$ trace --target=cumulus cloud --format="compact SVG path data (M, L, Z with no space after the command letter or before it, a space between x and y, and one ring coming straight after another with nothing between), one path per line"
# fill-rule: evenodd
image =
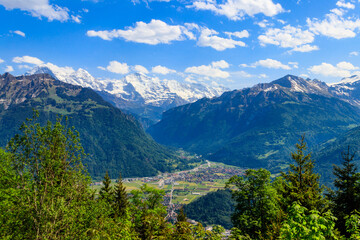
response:
M245 43L241 41L237 41L229 38L223 38L216 35L220 34L217 31L206 28L201 29L201 33L197 43L198 46L205 47L211 47L216 50L219 51L223 51L230 48L234 48L237 46L241 46L243 47L247 45Z
M170 25L160 20L156 20L152 19L150 23L146 23L141 21L136 23L134 27L129 27L124 30L116 29L109 31L97 31L91 30L87 31L87 36L92 37L99 37L104 40L111 40L117 38L121 38L132 42L143 43L152 45L163 44L168 44L174 41L179 41L183 40L187 37L191 39L194 37L184 26L176 25Z
M140 65L135 65L134 68L135 71L138 72L146 74L150 73L149 72L144 66Z
M219 68L222 69L229 68L230 65L225 60L221 60L219 61L215 61L210 64L215 68Z
M0 58L0 64L6 62L4 60Z
M284 64L277 60L271 59L267 58L269 59L261 60L260 60L250 65L244 64L240 64L241 67L252 67L254 68L259 66L272 69L281 69L288 70L292 69L289 65L293 65L294 68L297 68L297 63L295 62L290 62L288 65Z
M7 67L6 65L5 72L10 72L14 71L14 68L13 67L8 65Z
M128 67L127 63L121 63L117 61L111 61L107 67L106 68L108 71L119 74L125 74L129 73L129 65Z
M292 51L307 52L319 49L317 46L308 45L314 41L314 34L308 30L304 30L288 25L281 29L277 28L271 28L266 31L264 35L260 35L258 38L262 46L269 44L276 45L283 48L292 48L291 52Z
M231 75L227 72L220 69L229 67L228 63L226 61L222 60L221 61L215 62L213 62L209 65L205 65L189 67L185 69L185 72L204 76L214 78L222 78L224 79L229 77Z
M3 5L7 11L8 10L19 9L23 11L29 12L32 16L40 18L44 17L46 18L50 21L57 20L63 22L69 20L69 10L65 7L61 7L57 5L51 4L50 5L49 0L0 0L0 5Z
M15 30L17 31L12 31L13 33L23 37L27 36L25 34L25 33L19 30Z
M348 62L340 62L335 66L331 64L323 62L322 64L318 65L311 66L308 70L314 74L323 75L323 76L332 77L349 77L352 75L351 71L359 69L359 68Z
M29 56L24 56L20 57L15 57L11 60L15 63L26 63L30 64L39 65L43 64L44 62L39 59L35 57Z
M356 36L357 32L360 28L360 18L345 18L334 13L330 13L326 15L325 19L321 20L317 19L307 19L307 23L309 27L310 31L318 35L323 35L329 37L336 38L334 39L352 38Z
M230 37L235 36L233 37L242 38L248 38L250 35L248 31L246 30L242 30L244 31L230 32L223 32Z
M358 56L359 54L359 52L355 51L351 52L348 54L351 56Z
M355 5L349 2L345 2L344 0L341 0L339 1L335 4L339 7L350 9L355 9Z
M253 77L255 76L251 74L244 71L236 71L238 72L233 72L230 74L234 77L247 78L249 78Z
M232 20L239 20L243 19L246 15L251 16L258 14L263 14L267 16L274 16L285 11L279 3L275 4L272 0L225 0L219 5L216 0L196 0L190 5L186 7L190 8L194 8L197 10L208 10L213 12L216 14L225 16Z
M165 75L172 73L176 73L176 71L172 69L170 69L164 66L159 65L154 67L153 66L152 71L153 73Z

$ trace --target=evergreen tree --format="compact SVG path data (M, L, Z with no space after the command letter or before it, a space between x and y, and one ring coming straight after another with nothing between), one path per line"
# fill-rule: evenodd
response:
M324 206L324 200L322 196L322 189L319 183L319 175L314 173L314 161L311 157L311 154L309 153L305 155L307 148L305 141L305 136L304 134L296 145L296 152L291 153L291 157L295 162L295 164L290 164L290 170L286 173L282 172L282 176L284 180L284 185L282 189L282 206L284 211L287 211L288 206L291 206L294 202L298 201L302 206L309 210L321 210Z
M185 222L187 221L187 217L184 211L184 209L182 206L179 211L179 214L177 216L177 222Z
M114 207L115 217L121 217L125 215L129 204L128 200L128 196L126 191L126 187L123 185L122 178L122 177L120 173L114 192Z
M360 175L357 171L357 168L353 161L356 153L350 153L350 146L347 151L342 153L342 166L333 166L333 172L336 177L334 181L334 185L336 189L333 193L329 194L330 199L332 200L334 213L338 220L337 219L336 225L342 234L348 235L346 231L345 220L344 218L349 215L355 210L360 210Z
M106 171L106 173L104 177L104 180L102 181L103 185L100 190L99 193L101 199L103 199L109 203L111 202L112 192L111 181L110 177L108 173L108 171Z
M279 210L277 199L277 194L276 190L272 185L270 181L270 172L264 169L255 170L249 169L246 172L244 177L238 176L234 176L230 178L226 185L229 188L233 189L232 194L236 202L235 211L232 217L232 221L235 228L237 228L242 235L248 236L252 239L266 238L270 238L269 234L272 234L273 230L273 223L277 218Z

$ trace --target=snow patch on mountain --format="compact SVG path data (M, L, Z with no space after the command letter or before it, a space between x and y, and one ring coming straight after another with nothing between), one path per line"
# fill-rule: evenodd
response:
M205 97L210 98L218 96L228 89L214 82L208 84L202 83L182 83L175 80L162 80L156 77L150 77L143 73L136 73L130 74L121 79L107 79L99 80L95 78L85 70L80 68L77 71L70 67L59 67L50 63L49 63L38 66L26 73L26 75L45 73L49 74L60 81L75 85L79 85L83 87L91 88L97 91L102 91L114 95L119 98L129 101L141 101L145 104L156 106L161 106L164 102L168 102L174 99L180 99L185 103L189 103Z

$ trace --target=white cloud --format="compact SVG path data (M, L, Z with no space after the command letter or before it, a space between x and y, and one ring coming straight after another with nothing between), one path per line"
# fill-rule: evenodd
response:
M257 77L262 78L268 78L269 76L265 74L261 74Z
M309 75L305 74L300 74L299 76L306 79L309 78Z
M263 67L273 69L281 69L288 70L293 69L288 65L282 64L281 62L273 59L269 59L269 58L267 59L258 61L251 65L254 67L260 66Z
M348 62L342 61L344 62L339 62L336 66L341 69L348 70L356 70L360 68L356 67L352 64Z
M250 35L248 31L246 30L242 30L244 31L230 32L223 32L230 37L235 36L233 37L242 38L248 38Z
M153 73L165 75L172 73L176 73L176 71L160 65L153 67L152 70Z
M138 72L146 74L150 73L149 72L144 66L140 65L135 65L134 68L135 71Z
M269 22L269 21L265 19L260 22L255 23L262 28L265 28L271 25L274 25L270 23Z
M315 74L331 77L349 77L353 74L350 71L355 70L359 68L354 66L350 63L348 62L341 62L339 63L335 66L331 64L322 62L322 64L313 66L308 69L311 72Z
M29 12L32 16L40 18L43 17L47 18L50 21L57 20L63 22L68 20L69 18L69 13L68 15L69 10L65 7L60 7L56 5L52 4L49 4L49 0L0 0L0 5L3 5L6 9L7 10L19 9L23 11Z
M238 72L233 72L230 74L234 77L247 78L255 77L253 75L248 73L244 71L236 71Z
M221 51L225 50L229 48L234 48L237 46L241 46L243 47L247 45L244 42L240 41L236 41L232 39L223 38L216 35L220 34L214 30L208 29L209 28L205 28L201 30L201 33L197 43L198 46L205 47L211 47L217 51Z
M21 69L29 69L29 70L33 68L34 67L32 67L28 65L24 64L25 65L18 65L18 68Z
M288 62L288 65L291 65L292 67L297 69L298 67L298 62Z
M14 71L14 68L11 66L6 66L5 71L6 72L10 72Z
M359 52L355 51L351 52L348 54L351 56L358 56L359 54Z
M292 52L310 52L315 50L319 50L319 47L315 45L311 45L308 44L304 45L298 46L294 48L291 50L289 51Z
M279 3L275 4L270 0L224 0L222 4L218 4L216 0L195 0L191 5L186 7L193 8L197 10L209 10L219 15L224 15L232 20L239 20L243 19L246 15L253 16L261 13L267 16L274 16L285 11Z
M119 74L125 74L129 73L129 65L128 67L127 63L121 63L117 61L111 61L107 67L106 68L108 71Z
M307 18L307 23L310 30L314 33L318 35L323 35L329 37L336 38L334 39L352 38L356 36L356 32L360 29L360 18L343 18L343 17L333 13L329 13L331 14L327 14L324 20L312 19Z
M210 64L215 68L221 68L219 69L229 68L229 64L224 60L219 60L221 61L215 61Z
M346 12L346 10L342 9L334 8L336 9L331 9L330 12L335 14L339 16L343 16Z
M187 73L191 73L204 76L211 78L222 78L224 79L229 77L230 75L229 73L220 69L221 68L225 68L223 67L227 64L224 64L225 60L222 64L218 64L223 61L218 61L220 62L213 62L209 65L205 65L189 67L185 69L186 74Z
M0 64L6 62L4 60L0 58Z
M308 45L314 41L314 34L308 30L304 30L288 25L281 29L277 28L271 28L266 31L264 35L260 35L258 38L262 46L269 44L275 45L279 46L283 48L292 48L292 51L306 52L315 50L319 47Z
M341 0L339 1L335 4L339 7L350 9L355 9L355 5L349 2L345 2L344 0Z
M79 15L75 15L77 16L72 15L71 18L74 22L79 23L81 23L81 16Z
M14 31L12 32L20 36L25 37L26 36L25 33L19 30Z
M111 31L97 31L91 30L87 31L87 36L92 37L99 37L105 40L111 40L115 38L122 38L128 41L153 45L162 44L168 44L174 41L180 41L185 39L186 36L192 40L193 36L184 26L176 25L170 25L160 20L156 20L152 19L150 23L138 22L136 23L135 27L129 27L125 30L115 29Z
M44 62L39 59L35 57L28 56L25 56L21 57L14 57L12 61L15 63L27 63L36 65L40 65L44 63Z
M101 70L104 70L105 72L106 68L101 66L100 66L96 67Z

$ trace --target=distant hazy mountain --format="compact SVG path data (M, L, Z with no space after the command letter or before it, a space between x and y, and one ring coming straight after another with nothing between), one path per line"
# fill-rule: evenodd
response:
M342 133L359 124L360 118L360 112L358 108L337 98L325 83L317 80L307 80L294 76L289 75L270 83L258 84L251 88L226 92L219 97L210 99L201 99L194 103L171 109L165 112L161 121L150 128L149 132L158 142L179 147L205 155L212 160L245 167L266 167L273 170L279 170L290 158L290 153L300 136L306 132L306 139L310 146L326 141Z
M55 120L58 115L64 115L69 117L69 126L74 126L79 133L85 151L88 155L85 163L90 174L96 178L102 177L107 169L114 179L121 172L124 177L156 175L159 171L170 171L177 167L180 162L168 149L158 144L149 137L133 117L125 114L101 98L97 93L90 89L64 83L53 78L47 74L43 74L15 77L9 74L0 75L0 146L4 147L10 138L14 136L21 124L26 118L31 117L33 108L39 110L40 116L39 121L44 123L48 120Z
M90 88L97 91L105 100L120 108L144 118L148 118L155 122L161 119L161 116L164 111L173 107L193 102L204 97L211 98L220 95L228 89L213 82L208 84L202 83L181 83L175 80L162 80L139 73L130 74L121 79L113 79L99 80L94 78L85 70L80 68L76 71L71 68L61 68L49 63L36 67L26 74L30 74L46 73L63 82Z

